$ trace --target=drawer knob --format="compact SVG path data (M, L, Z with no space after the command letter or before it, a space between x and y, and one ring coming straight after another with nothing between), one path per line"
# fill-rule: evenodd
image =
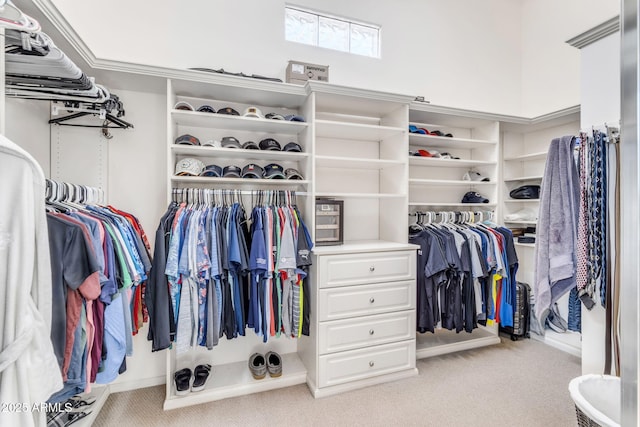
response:
M370 361L369 364L370 367L374 367L375 364L374 361Z
M372 335L374 335L374 331L372 328L370 331L369 329L369 334Z
M372 266L369 268L370 272L374 272L375 270L375 266Z
M373 304L375 302L375 298L373 297L372 296L369 300L369 302Z

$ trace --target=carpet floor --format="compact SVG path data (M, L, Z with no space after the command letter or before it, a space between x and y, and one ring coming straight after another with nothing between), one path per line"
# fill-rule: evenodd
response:
M162 409L165 391L164 385L110 395L94 424L98 427L119 426L287 426L291 425L314 426L501 426L553 427L576 426L576 421L573 403L568 391L568 382L581 374L580 359L532 339L513 342L503 336L501 344L417 361L418 376L315 400L305 385L301 385L168 411Z

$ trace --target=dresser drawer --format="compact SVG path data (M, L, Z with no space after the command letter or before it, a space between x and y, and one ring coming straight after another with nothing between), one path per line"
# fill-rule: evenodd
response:
M416 251L392 251L390 252L370 253L320 256L318 260L318 288L326 288L353 285L353 284L370 283L412 279L415 278L416 270Z
M415 337L415 319L413 310L404 312L383 314L321 323L318 334L319 340L319 353L323 354L355 349L363 347L388 343L403 340L407 340Z
M415 340L402 342L320 356L319 361L319 387L331 386L408 369L415 368Z
M344 318L382 313L394 311L407 310L414 308L416 295L415 280L354 286L341 288L320 289L318 293L319 299L319 310L318 315L319 321L334 320Z

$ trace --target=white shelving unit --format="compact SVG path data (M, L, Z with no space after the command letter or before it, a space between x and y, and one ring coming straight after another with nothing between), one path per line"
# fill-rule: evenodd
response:
M312 164L313 140L309 122L295 122L179 110L173 108L178 101L186 101L196 108L206 104L217 110L229 106L241 114L249 106L257 106L263 113L276 112L282 115L297 114L309 119L313 116L309 98L305 96L282 95L275 93L263 93L249 88L237 87L232 91L234 97L221 100L210 98L213 88L202 83L167 80L167 199L171 200L171 188L243 189L245 207L251 202L248 194L256 190L295 190L305 223L312 225L310 213L314 209L311 195L314 169ZM167 350L166 393L163 409L173 409L236 396L306 383L307 371L297 352L297 340L284 338L270 339L266 344L248 328L245 336L230 340L222 339L212 352L200 347L178 356L175 350ZM223 167L230 165L241 167L252 162L262 167L272 163L280 164L283 169L293 167L303 175L302 180L188 176L174 176L176 162L185 157L195 157L207 165L213 164ZM297 142L302 148L302 153L198 146L175 145L175 138L187 133L198 138L202 144L210 140L221 141L224 136L233 136L241 142L252 141L257 143L266 138L275 138L283 148L289 141ZM193 368L200 363L209 363L214 367L204 391L179 396L176 393L173 373L185 367ZM254 352L266 353L271 350L276 351L283 357L283 375L278 378L253 379L247 365L249 357Z
M504 177L502 187L503 199L503 216L514 213L523 209L538 211L540 201L531 199L521 200L511 199L508 192L524 184L533 184L542 185L548 147L552 139L569 134L576 134L579 130L579 110L575 108L565 110L550 114L526 124L502 123L502 165ZM563 335L547 329L543 338L532 332L532 338L538 339L552 346L578 356L581 354L579 334L568 332ZM535 244L516 243L515 245L519 260L517 279L530 284L533 290L535 262L534 256L535 250ZM537 221L525 221L503 220L506 226L513 229L518 228L533 227L537 226ZM568 297L566 296L558 302L565 305L564 310L561 306L561 313L566 319L568 310L566 304Z
M413 156L409 156L409 207L411 212L420 211L489 211L494 212L499 208L500 195L498 191L501 174L498 164L499 160L499 122L495 118L482 117L472 112L435 107L419 103L412 103L409 114L409 123L419 128L425 128L431 131L439 130L445 134L451 133L453 137L436 136L411 133L409 137L409 150L414 151L422 149L432 152L434 150L441 154L447 153L460 159L449 159ZM438 330L434 333L416 334L416 358L425 358L500 343L497 325L487 327L481 326L470 333L462 332L458 334L444 329ZM489 199L489 203L462 203L463 195L469 191L476 191ZM463 175L470 170L477 171L489 178L490 182L477 182L463 180Z

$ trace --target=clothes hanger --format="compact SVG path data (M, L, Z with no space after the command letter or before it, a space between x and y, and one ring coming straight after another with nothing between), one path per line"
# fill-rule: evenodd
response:
M41 27L38 21L31 17L25 14L9 0L2 0L0 3L0 26L6 28L15 29L20 31L32 33L41 31Z

